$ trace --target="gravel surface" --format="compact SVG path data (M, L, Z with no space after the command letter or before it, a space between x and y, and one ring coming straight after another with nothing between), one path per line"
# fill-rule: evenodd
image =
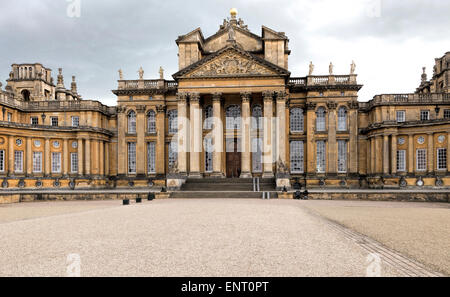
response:
M79 254L81 261L81 276L326 276L366 276L368 252L333 228L321 218L310 214L298 201L269 200L194 199L190 200L164 200L121 206L119 201L44 203L17 204L0 208L0 270L0 276L65 276L68 264L73 264L72 260L67 261L68 254ZM402 273L382 264L382 276L396 276ZM13 213L7 217L5 213Z
M325 201L311 200L302 202L302 206L313 210L321 215L370 237L401 253L419 261L445 274L450 275L450 204L444 203L380 202L368 201Z

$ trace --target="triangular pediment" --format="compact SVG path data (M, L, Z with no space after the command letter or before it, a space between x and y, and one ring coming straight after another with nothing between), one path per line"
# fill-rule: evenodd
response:
M288 71L250 53L246 52L235 45L229 45L223 49L189 66L173 75L175 79L182 78L203 78L226 77L266 76L287 76L290 74Z

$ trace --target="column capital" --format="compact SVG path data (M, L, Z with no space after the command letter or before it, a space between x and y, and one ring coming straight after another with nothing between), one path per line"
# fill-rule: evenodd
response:
M177 101L181 103L185 103L187 99L187 94L185 93L177 93Z
M315 110L317 105L317 103L313 102L307 102L306 105L306 109L309 110Z
M274 92L272 91L264 91L263 93L262 91L263 99L264 101L268 101L272 102L273 100Z
M279 91L275 92L276 98L276 100L285 100L287 96L287 92L283 90L284 91Z
M241 97L243 103L249 103L251 99L251 94L253 93L249 92L242 92L240 93Z
M335 110L337 107L337 103L334 101L329 101L328 103L327 101L327 106L329 110Z
M117 109L117 113L121 114L119 113L125 113L127 108L124 106L118 106Z
M166 106L164 105L157 105L156 108L157 113L165 113L166 109Z
M145 113L146 107L145 105L137 105L136 107L137 113Z
M359 109L359 104L357 100L353 100L353 101L348 102L348 105L349 109L357 109L355 110Z
M222 98L222 93L218 92L216 92L212 94L212 100L215 101L221 102Z
M195 103L199 103L200 99L200 93L194 92L196 93L189 93L190 102Z

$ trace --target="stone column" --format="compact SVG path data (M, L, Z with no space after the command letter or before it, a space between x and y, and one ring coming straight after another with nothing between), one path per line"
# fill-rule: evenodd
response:
M165 118L166 106L162 105L159 105L155 107L157 111L156 120L157 135L156 150L156 175L165 175Z
M187 174L187 146L189 138L188 134L189 130L187 118L187 95L183 93L179 93L177 96L178 104L178 170L180 174L185 175Z
M273 177L273 151L272 134L273 102L273 94L272 90L263 92L264 108L264 130L263 153L263 178L269 178Z
M50 140L49 138L45 138L45 144L44 149L45 159L44 166L45 164L44 171L44 176L49 176L51 171L51 167L50 150Z
M69 152L68 143L68 139L64 139L63 142L63 174L64 176L68 175L69 169Z
M316 116L315 111L317 104L314 102L307 102L306 106L307 112L306 116L304 118L306 122L305 126L306 132L307 141L304 147L304 157L306 160L306 171L309 176L315 174L316 168L316 164L315 149L316 143L314 142L315 128L315 122Z
M397 135L393 134L391 137L391 171L392 175L396 175L397 171Z
M118 116L118 138L117 157L118 175L126 175L127 171L127 154L126 139L125 134L127 130L126 115L126 107L120 106L117 108Z
M83 171L84 166L84 162L83 145L83 139L79 138L78 141L77 150L78 148L78 173L80 176L84 175L84 169Z
M359 149L358 140L358 109L359 107L358 102L352 101L354 102L350 102L348 115L349 119L349 148L349 173L358 173L359 153L358 154Z
M336 102L331 101L327 102L328 112L328 130L327 128L328 134L328 172L332 174L337 174L337 155L336 130L337 129L336 122L336 109L337 105Z
M371 138L367 138L366 143L367 148L366 149L366 174L371 174L371 142Z
M285 91L280 91L276 93L277 98L276 99L276 108L277 122L276 139L277 147L276 145L277 155L277 161L281 160L281 162L287 167L286 156L286 146L288 145L286 141L286 99L287 95Z
M104 144L104 174L107 176L109 176L110 172L109 163L109 144L110 143L106 142Z
M389 173L389 165L390 161L389 150L389 135L384 135L383 138L383 173L384 175L388 175Z
M433 133L429 133L428 136L428 159L428 163L427 161L428 172L433 174L435 165L434 167L435 160L434 155L434 137Z
M99 165L99 174L100 176L104 176L104 143L103 141L99 141L99 155L98 159Z
M450 133L448 133L447 136L447 172L449 172L450 170Z
M251 169L251 141L250 137L251 115L250 108L251 92L241 92L242 108L241 131L241 174L240 178L252 178Z
M32 173L32 141L31 137L27 137L26 140L26 168L25 172L29 177Z
M140 105L136 107L137 112L136 123L136 135L137 139L136 148L136 174L142 176L146 174L146 164L145 159L146 161L145 134L146 127L145 114L145 105Z
M213 157L213 172L212 176L217 177L223 177L224 175L222 171L222 163L223 143L223 124L221 115L222 93L214 93L212 98L213 102L213 140L212 138L214 148Z
M371 147L370 152L371 150L371 167L370 165L371 170L370 170L372 174L376 174L376 154L377 156L376 147L376 140L375 136L372 136L370 139Z
M412 134L410 134L408 138L408 172L410 173L414 173L414 151L414 135Z
M202 124L202 111L200 105L200 93L189 93L190 103L190 160L190 169L189 176L195 178L201 178L200 167L200 154L202 151L202 131L203 133Z
M14 173L14 138L13 136L9 136L8 143L8 173L9 175L13 175Z
M91 140L87 138L85 141L85 174L87 175L91 175Z

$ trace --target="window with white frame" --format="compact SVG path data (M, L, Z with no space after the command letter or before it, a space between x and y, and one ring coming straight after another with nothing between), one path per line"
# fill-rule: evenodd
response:
M447 169L447 149L445 148L438 148L437 151L437 169L439 170L443 170Z
M416 168L418 171L422 171L426 170L427 161L426 156L426 149L417 149L416 154Z
M41 173L42 171L42 152L33 152L33 173Z
M38 125L38 117L31 117L30 121L31 125L35 126Z
M23 171L23 151L15 151L14 154L14 171L17 173L22 173Z
M252 114L252 129L255 130L263 130L263 113L261 105L256 105L253 107Z
M213 109L211 105L208 105L205 109L205 115L204 128L205 130L209 130L212 129L213 125L213 119L214 121L213 114Z
M77 116L72 116L71 119L72 123L72 127L79 127L79 117Z
M429 116L429 110L421 110L420 113L420 120L422 121L426 121L430 119Z
M129 142L128 145L128 172L129 174L133 174L136 173L136 143L134 142Z
M51 126L56 127L59 125L58 121L58 117L52 117L50 118L51 120Z
M444 112L444 119L450 119L450 109L445 109Z
M303 173L304 171L304 142L302 141L291 141L290 146L290 165L291 173Z
M400 172L405 172L406 170L406 150L397 150L397 171Z
M71 172L73 173L77 173L78 171L78 153L71 153ZM106 160L107 162L109 161L107 160Z
M8 122L12 122L12 113L7 113L7 120Z
M317 161L317 172L322 173L324 173L326 169L326 145L325 141L317 141L316 161Z
M148 173L152 174L155 173L156 173L156 143L154 142L149 142L147 148L147 155L148 169Z
M290 111L290 128L291 132L303 132L304 126L304 118L303 109L299 108L292 108Z
M55 173L60 173L61 171L61 153L59 152L52 152L52 172Z
M212 138L208 137L204 139L205 157L205 171L208 172L212 172L213 170L213 151Z
M252 141L252 170L254 173L258 173L262 172L262 147L263 143L262 142L262 138L253 138Z
M150 110L147 115L147 133L156 133L156 115L155 111L151 110Z
M178 132L178 111L174 109L175 110L169 110L168 113L169 129L169 133L174 134Z
M338 110L338 131L347 131L347 109L344 107L340 107Z
M345 140L338 140L338 171L339 173L343 173L347 172L347 141Z
M237 105L232 105L226 108L226 129L229 130L239 130L241 125L241 111L239 106Z
M325 109L323 107L319 107L316 113L316 131L325 131L326 129L326 128Z
M131 134L135 134L136 132L136 113L134 111L130 111L128 114L128 133Z
M4 172L5 170L5 152L4 150L0 150L0 172Z
M177 143L176 141L171 141L169 145L169 150L168 157L169 167L171 167L174 165L178 158L178 154Z
M406 120L406 112L404 111L397 111L396 114L396 121L399 123L405 122Z

